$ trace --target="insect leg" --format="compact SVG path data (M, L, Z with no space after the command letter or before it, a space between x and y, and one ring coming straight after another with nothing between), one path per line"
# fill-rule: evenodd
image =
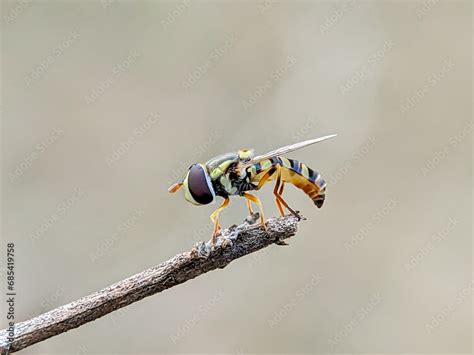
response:
M268 170L268 172L264 174L258 183L257 187L254 189L259 190L264 185L277 169L277 166L275 166Z
M278 192L279 195L281 195L284 189L285 182L281 181L280 190ZM281 206L281 202L277 199L276 198L277 205ZM282 214L282 216L284 216L284 212ZM281 209L283 210L283 208Z
M283 191L283 184L280 189L280 191L277 190L278 186L275 186L274 193L277 200L277 204L280 208L281 207L280 204L281 204L285 207L295 216L299 219L301 219L301 216L295 211L291 208L290 208L286 202L282 197L281 194ZM281 174L279 169L278 171L278 175L277 182L280 181L281 177ZM279 211L282 212L282 210Z
M284 188L285 182L282 181L281 184L280 190L278 192L279 195L282 195Z
M249 213L250 216L253 215L254 212L253 211L250 200L246 200L247 204L247 206Z
M268 171L268 172L264 174L258 183L255 189L258 190L264 185L275 171L276 170L275 166ZM250 215L254 214L253 213L253 208L252 210L250 199L247 199L247 205Z
M301 216L295 211L291 208L290 208L286 202L281 196L277 194L276 197L292 214L299 219L301 219Z
M219 221L219 213L229 205L230 201L229 197L226 197L220 207L215 210L210 216L211 221L214 223L214 228L212 236L212 244L215 244L216 242L217 235L221 228Z
M259 198L253 195L246 192L244 192L244 196L246 199L251 201L255 203L259 206L260 212L260 218L261 224L265 230L267 229L265 223L264 215L263 211L263 207L261 202Z
M277 171L277 176L276 181L273 192L275 195L276 196L280 187L280 183L282 187L284 183L281 182L281 171L279 168ZM277 197L275 201L276 203L276 204L281 216L284 216L284 211L280 202Z

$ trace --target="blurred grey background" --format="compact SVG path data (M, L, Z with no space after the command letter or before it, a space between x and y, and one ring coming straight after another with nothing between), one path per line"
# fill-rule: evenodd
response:
M472 5L470 1L342 1L122 2L112 1L2 1L2 245L12 241L16 244L17 321L22 321L90 293L169 258L211 235L209 216L215 206L195 207L185 202L182 194L168 195L167 185L181 179L191 162L204 161L217 154L252 146L258 154L293 142L336 132L339 137L290 155L320 172L329 181L326 205L319 211L301 191L287 187L286 200L308 218L288 247L275 246L232 263L227 269L216 271L25 350L24 354L255 353L472 353ZM222 215L223 225L242 222L246 214L245 202L237 197ZM277 214L270 186L260 193L268 217ZM2 251L2 280L6 269Z

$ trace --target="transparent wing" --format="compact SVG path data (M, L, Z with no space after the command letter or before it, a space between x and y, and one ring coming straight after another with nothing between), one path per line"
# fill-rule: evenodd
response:
M277 149L262 155L257 156L248 162L242 164L242 167L245 168L260 162L266 159L270 159L270 158L283 155L293 151L295 151L316 143L335 137L338 134L334 134L322 137L321 137L300 142L290 145L283 147Z
M207 161L205 165L206 165L209 170L210 171L211 171L216 168L222 163L225 161L230 160L237 162L239 160L239 156L238 153L227 153L214 157Z

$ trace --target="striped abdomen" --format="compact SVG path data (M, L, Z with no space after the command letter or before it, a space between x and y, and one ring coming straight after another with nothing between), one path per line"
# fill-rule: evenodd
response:
M282 157L274 157L255 164L252 168L252 183L257 184L265 173L269 172L271 175L270 180L275 180L277 177L277 171L276 166L280 166L281 176L281 180L285 182L290 183L303 190L313 201L318 208L322 207L325 198L326 182L321 178L320 174L299 161Z

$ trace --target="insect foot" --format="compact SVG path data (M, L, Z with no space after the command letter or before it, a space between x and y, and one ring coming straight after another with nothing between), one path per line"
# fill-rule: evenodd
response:
M232 246L233 244L232 240L236 234L238 235L239 228L237 225L233 225L226 229L222 229L217 233L212 236L211 240L204 244L205 244L209 253L216 250L220 248L225 249Z
M209 244L204 242L200 242L195 244L191 252L191 256L194 257L201 258L205 258L209 257L211 250L211 248L207 245Z
M252 225L256 223L260 218L260 213L258 212L253 212L253 213L245 218L244 223L250 225Z
M298 219L298 221L304 220L308 220L305 217L300 214L300 211L294 211L296 213L292 214Z

